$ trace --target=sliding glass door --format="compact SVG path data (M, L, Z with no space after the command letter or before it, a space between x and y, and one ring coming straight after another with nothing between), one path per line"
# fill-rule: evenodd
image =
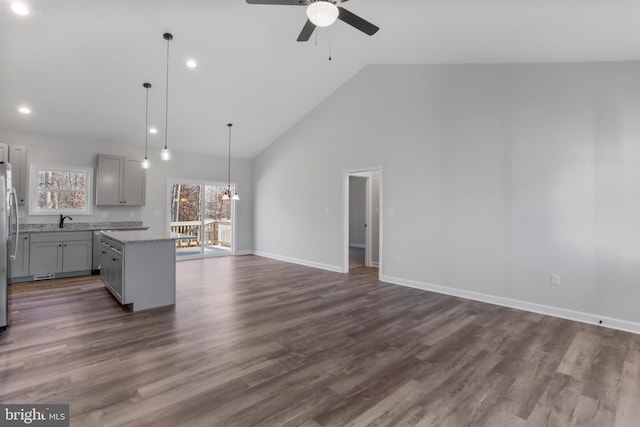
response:
M170 212L170 220L169 227L170 231L193 236L191 240L176 240L176 253L178 259L186 259L210 256L231 255L233 251L233 223L234 201L221 199L226 186L217 184L186 182L169 182Z

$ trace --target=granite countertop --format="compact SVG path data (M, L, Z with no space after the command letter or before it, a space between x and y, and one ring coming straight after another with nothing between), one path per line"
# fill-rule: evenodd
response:
M161 232L146 230L140 230L136 231L102 231L101 234L123 244L130 243L149 242L169 240L188 240L195 239L198 237L189 235L172 232Z
M63 228L59 228L58 223L34 224L20 224L19 229L20 233L62 232L60 231L91 231L114 230L146 230L150 227L143 226L142 221L119 221L117 222L106 222L82 223L66 222Z

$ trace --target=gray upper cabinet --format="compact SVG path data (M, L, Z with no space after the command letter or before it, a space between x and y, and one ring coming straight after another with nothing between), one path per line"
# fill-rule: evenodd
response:
M141 206L145 205L146 181L146 172L141 166L141 160L110 155L98 155L96 174L96 206Z
M0 143L0 162L6 162L8 161L9 145L4 143Z
M9 162L12 167L12 186L16 189L18 204L21 205L25 203L26 195L26 184L27 162L27 149L25 146L1 143L0 144L0 162Z
M15 145L12 144L9 149L9 161L12 167L12 175L13 187L16 189L18 204L21 205L25 203L26 197L27 154L27 150L25 146Z

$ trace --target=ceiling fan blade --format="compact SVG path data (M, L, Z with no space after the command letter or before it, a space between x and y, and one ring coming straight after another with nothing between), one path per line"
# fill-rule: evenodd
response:
M248 4L252 4L273 5L308 5L308 0L245 0Z
M307 20L302 30L297 39L298 42L308 41L316 27L310 20Z
M345 9L341 7L338 7L339 11L338 19L356 28L370 36L376 33L380 28L362 18Z

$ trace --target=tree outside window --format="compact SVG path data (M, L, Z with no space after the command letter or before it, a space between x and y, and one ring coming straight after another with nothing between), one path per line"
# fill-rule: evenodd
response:
M88 168L63 167L47 165L32 165L30 178L31 184L31 196L29 210L29 214L65 213L88 214L92 212L91 199L91 180L93 169Z

